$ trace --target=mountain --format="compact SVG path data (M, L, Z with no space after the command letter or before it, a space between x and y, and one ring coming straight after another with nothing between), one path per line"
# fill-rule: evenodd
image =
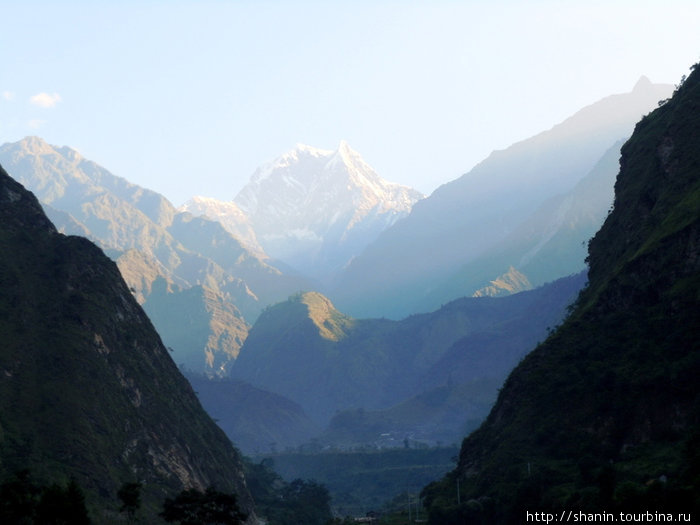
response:
M320 428L310 419L299 405L280 395L256 388L247 383L219 377L212 378L187 372L186 376L195 390L202 405L236 446L245 454L259 454L279 451L305 444L320 433Z
M507 272L499 276L495 279L489 282L489 284L473 292L470 296L477 297L490 296L495 297L508 295L522 291L532 289L532 284L527 276L517 270L511 265ZM461 294L454 292L455 295L469 295L467 294Z
M195 196L188 200L184 205L179 208L179 211L187 212L195 216L201 216L221 223L224 228L235 237L245 244L248 249L259 255L265 255L264 251L258 242L257 237L246 214L242 211L236 203L232 201L223 201L212 198L200 196Z
M425 305L438 305L446 300L466 295L502 295L544 284L554 276L568 275L583 271L586 267L587 243L600 227L610 210L614 196L614 183L619 167L620 149L624 141L619 141L608 150L589 173L568 192L551 198L546 201L506 237L448 278L426 296Z
M337 310L328 298L316 292L297 294L287 301L267 308L252 328L231 371L232 377L286 397L299 404L312 420L323 427L340 411L354 409L372 410L389 409L415 396L443 386L453 380L459 383L487 379L484 383L490 390L482 390L479 395L494 396L497 386L528 349L546 336L547 330L562 318L564 310L586 280L581 274L532 291L501 298L466 298L451 302L434 313L415 315L400 321L381 319L355 319ZM425 424L414 419L402 422L403 427L416 428ZM452 371L460 371L465 368L472 372L457 380ZM471 415L469 419L485 417L488 405L477 415ZM452 435L455 440L463 429L461 421ZM383 432L390 432L392 424L388 426Z
M318 278L326 278L341 268L384 230L409 212L414 203L424 196L410 188L384 180L343 140L336 151L328 151L301 145L256 170L249 182L235 197L234 202L247 216L260 244L271 257L282 261L306 275Z
M267 262L267 257L250 250L219 223L176 210L164 197L118 177L68 147L54 147L37 137L28 137L18 142L0 146L0 160L25 186L34 191L61 231L85 235L99 245L118 265L131 290L155 320L156 327L173 349L178 362L199 363L198 372L219 373L222 369L210 367L210 362L226 365L238 352L248 326L267 303L279 301L307 285L300 277L287 275ZM183 312L197 310L201 313L191 318L201 322L194 330L198 336L181 340L182 330L168 318L177 302ZM221 338L215 313L225 311L235 327L236 336ZM151 297L154 283L161 280L167 285L158 289L161 293ZM182 293L196 286L204 287L204 292ZM214 359L207 358L207 354L216 354ZM198 305L191 304L192 300L200 301ZM161 305L167 310L158 312ZM163 293L173 296L164 298Z
M226 376L231 365L238 355L240 347L247 336L249 327L238 312L222 294L204 286L198 285L173 293L168 293L166 281L160 279L153 282L153 290L144 309L153 323L163 335L163 342L169 348L204 348L204 353L195 352L187 354L178 353L173 355L179 366L188 370L206 371L217 376Z
M29 469L34 477L48 484L74 479L85 489L88 506L97 523L118 519L117 491L124 482L142 482L143 511L150 523L165 497L172 497L184 488L204 489L210 485L237 494L239 503L250 513L254 505L246 487L239 453L205 412L185 378L179 372L149 320L130 292L116 265L87 239L59 234L43 212L36 198L0 168L0 332L3 344L0 348L0 478L6 479L18 470Z
M389 408L377 410L366 410L362 408L343 410L335 414L322 434L318 437L319 443L342 449L356 449L369 445L379 448L404 448L409 444L427 446L440 446L459 442L465 434L475 429L486 417L495 400L498 389L502 384L502 377L493 376L462 383L451 382L421 392Z
M700 383L700 346L697 335L700 324L700 82L700 69L696 66L671 99L638 123L631 138L622 148L613 209L589 245L589 280L564 323L516 367L509 377L485 423L463 442L457 468L440 482L425 489L424 495L432 523L461 523L467 521L495 523L522 523L528 511L551 513L572 512L579 517L604 510L614 517L620 512L639 512L668 521L689 520L700 508ZM460 486L460 504L456 500L455 487Z
M436 302L424 299L447 278L504 239L549 199L568 192L588 173L615 142L630 135L635 122L670 94L672 86L652 84L643 77L630 93L610 96L583 109L551 129L492 154L465 175L440 187L427 198L416 203L408 216L385 231L346 267L335 283L329 294L342 309L355 316L384 316L399 318L414 312L429 311ZM507 266L487 278L481 286L508 270ZM559 278L562 274L550 274L544 282Z

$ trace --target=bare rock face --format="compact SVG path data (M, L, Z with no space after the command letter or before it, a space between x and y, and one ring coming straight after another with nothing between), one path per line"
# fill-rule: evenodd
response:
M202 216L214 221L221 223L224 228L235 237L245 244L247 248L259 255L265 256L264 251L258 242L256 234L251 225L248 217L235 202L229 201L224 201L213 198L200 196L194 196L183 205L178 211L187 212L195 216Z

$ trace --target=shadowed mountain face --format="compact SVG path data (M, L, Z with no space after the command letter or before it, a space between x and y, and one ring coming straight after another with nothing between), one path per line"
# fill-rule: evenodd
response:
M527 356L508 378L485 424L464 441L456 471L424 491L432 523L459 523L469 520L493 523L521 523L528 511L557 512L643 511L697 513L700 509L700 458L697 451L700 438L700 351L697 328L700 324L700 85L700 70L696 67L671 100L640 121L621 152L620 170L616 181L614 208L589 245L589 284L580 295L570 316L546 341ZM460 506L454 496L457 479L462 487Z
M421 419L417 409L411 418L409 408L395 408L393 416L382 421L379 415L372 416L374 428L384 428L380 433L430 427L420 435L427 441L458 439L468 420L479 420L485 416L499 384L526 352L546 336L547 328L559 322L566 307L584 283L585 277L581 275L556 282L536 290L501 298L467 298L451 302L435 312L412 316L401 321L381 319L354 319L338 311L327 298L316 292L300 294L265 310L253 327L232 369L232 376L289 398L300 405L317 424L324 425L340 410L361 408L367 411L391 408L428 391L436 391L430 400L433 413L442 412L442 421L451 418L455 421L449 431L440 433L436 418ZM473 393L474 397L458 407L451 396L441 394L439 389L449 384ZM354 438L336 431L337 442L347 442ZM365 423L350 415L344 421L356 421L358 430ZM425 403L425 397L406 404ZM352 430L347 423L342 431Z
M355 316L385 316L399 318L414 312L427 311L455 296L426 298L451 275L502 241L549 199L570 191L588 173L615 142L629 135L636 121L670 94L672 86L654 85L643 78L629 94L611 96L585 108L552 129L500 151L495 152L465 175L437 189L431 196L416 203L409 215L384 232L338 276L335 287L329 294L340 308ZM472 289L478 289L508 270L511 265L522 271L514 259ZM540 282L548 282L564 275L552 273Z
M61 231L86 236L101 246L117 263L131 290L148 311L168 346L174 349L177 362L186 363L195 370L215 374L224 373L247 335L248 324L255 319L265 304L283 299L304 286L302 279L288 276L266 262L265 257L248 249L217 222L179 212L161 195L130 183L85 158L70 148L52 146L37 137L29 137L21 141L0 147L0 160L24 185L33 190ZM197 311L189 324L198 335L182 340L177 326L167 320L174 308L187 312ZM187 292L194 286L202 286L203 292ZM159 293L152 297L154 285Z
M454 298L462 296L503 295L543 284L555 276L574 274L584 270L588 242L598 229L610 211L614 195L614 183L619 167L620 148L624 142L620 141L607 151L591 171L570 191L547 200L509 235L455 273L425 296L425 304L437 306L447 298Z
M314 424L299 405L282 396L256 388L246 382L190 374L186 376L197 393L202 405L227 435L244 454L259 454L280 451L307 443L320 433L320 428Z
M252 502L245 485L239 455L223 433L204 412L191 387L179 372L165 347L114 265L90 240L59 234L43 212L36 198L0 169L0 395L0 474L3 478L25 467L44 482L61 482L73 476L86 490L90 507L102 517L117 513L116 492L123 483L138 480L143 483L144 508L150 517L163 499L189 487L203 489L214 484L220 489L236 492L245 510L252 511Z

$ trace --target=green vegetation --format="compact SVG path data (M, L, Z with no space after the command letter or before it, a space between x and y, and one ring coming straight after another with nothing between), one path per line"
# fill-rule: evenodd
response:
M115 264L87 239L59 235L43 213L36 199L0 169L0 376L0 480L6 480L16 471L29 469L39 486L63 486L73 478L85 491L85 505L98 523L119 516L118 490L126 481L140 481L143 518L156 516L163 499L188 487L213 485L237 494L244 509L252 509L252 502L241 479L242 466L238 452L202 408L186 379L181 375L155 330L123 281Z
M376 434L367 443L373 443L384 433L414 434L431 443L456 441L463 436L467 421L480 420L485 416L500 383L525 353L546 336L547 327L559 322L567 306L586 279L580 275L563 279L539 289L503 298L466 298L449 303L435 312L411 316L401 321L381 319L352 319L334 309L329 300L317 293L299 294L266 309L252 328L231 371L231 376L284 396L299 404L312 420L323 427L344 410L384 411L384 428L350 428L353 434ZM354 435L338 435L336 424L331 445L352 442ZM464 397L453 395L459 388L472 394Z
M236 495L219 492L211 487L202 492L195 489L188 489L183 491L174 498L165 499L161 515L167 523L178 523L182 525L242 525L248 516L238 508Z
M248 486L255 501L257 514L272 525L296 525L302 523L306 525L324 525L331 521L332 516L330 506L331 497L325 486L313 481L305 481L298 478L285 482L272 468L272 461L266 459L257 463L246 461L246 477Z
M28 470L17 471L10 479L0 485L0 523L19 525L62 525L86 525L90 523L84 497L83 491L73 478L64 486L57 484L44 485L35 481Z
M526 511L560 513L564 511L597 512L640 511L697 513L700 509L700 353L696 330L700 323L700 185L700 71L697 67L671 100L643 119L622 151L614 208L601 229L589 244L589 285L583 290L566 321L520 363L507 380L494 407L484 424L463 442L457 468L442 479L426 487L422 493L431 523L523 523Z
M327 487L331 497L334 514L341 516L362 516L371 511L380 511L399 495L406 492L417 495L422 487L443 475L454 467L455 458L458 451L457 447L439 447L433 448L407 448L380 450L335 451L283 453L265 457L259 463L273 469L284 479L291 480L299 478L313 479ZM251 491L255 495L255 491L251 486Z
M137 513L141 506L141 492L142 484L138 482L127 482L122 485L117 493L117 496L121 502L120 513L126 513L128 522L133 524Z

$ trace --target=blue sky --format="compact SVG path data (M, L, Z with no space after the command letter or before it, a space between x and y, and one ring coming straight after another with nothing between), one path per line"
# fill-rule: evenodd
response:
M301 143L332 150L345 138L383 178L415 187L426 193L466 172L490 153L549 128L582 107L608 95L631 90L641 74L655 82L675 84L700 57L700 3L694 0L626 1L382 1L222 1L18 2L1 0L3 24L0 41L0 144L36 134L53 144L70 146L118 175L164 194L177 206L195 194L231 200L257 167Z

